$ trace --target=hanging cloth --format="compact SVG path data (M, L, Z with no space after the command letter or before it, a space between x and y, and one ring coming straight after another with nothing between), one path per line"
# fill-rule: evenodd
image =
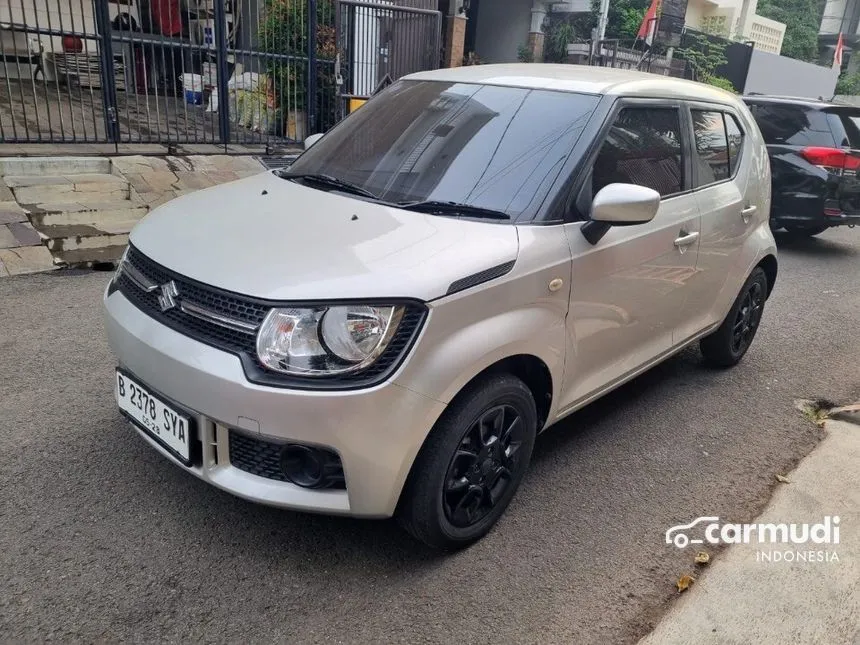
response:
M153 22L161 34L167 36L176 36L181 34L182 30L182 25L180 4L180 0L151 0L150 4Z

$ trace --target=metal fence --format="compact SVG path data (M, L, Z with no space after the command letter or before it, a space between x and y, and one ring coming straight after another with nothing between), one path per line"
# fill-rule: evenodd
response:
M657 55L651 50L642 51L631 48L623 47L621 41L613 39L596 42L592 52L589 44L589 54L586 59L589 65L642 71L679 78L684 78L689 74L687 62L678 58L670 59L664 56Z
M341 99L366 99L388 80L397 78L409 73L439 67L442 23L440 11L421 8L395 6L391 3L367 2L359 0L340 0L338 17L338 51L342 54L343 70L340 80Z
M362 95L380 80L438 66L441 17L438 11L378 2L323 0L8 0L0 6L0 141L8 143L71 143L160 144L169 147L186 144L242 145L273 151L304 139L308 134L327 130L346 113L345 98Z

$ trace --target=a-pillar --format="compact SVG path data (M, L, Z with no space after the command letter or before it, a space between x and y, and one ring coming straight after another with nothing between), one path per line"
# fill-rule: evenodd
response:
M534 1L531 11L531 23L528 38L528 47L532 55L533 62L542 62L544 55L544 38L543 25L547 12L545 4L542 2Z
M466 14L463 5L463 0L451 0L449 7L449 14L446 18L446 48L444 56L444 63L446 67L457 67L463 65L466 27Z

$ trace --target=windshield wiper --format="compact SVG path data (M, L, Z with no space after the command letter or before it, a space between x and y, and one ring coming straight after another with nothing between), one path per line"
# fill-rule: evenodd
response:
M428 201L406 202L400 202L395 205L405 210L428 213L451 214L459 214L468 217L503 220L510 220L510 215L501 211L460 203L449 201L442 201L426 200Z
M291 174L287 172L278 173L279 177L290 180L302 179L311 182L321 184L335 188L342 191L378 200L378 197L370 191L358 185L329 175L309 173L303 174Z

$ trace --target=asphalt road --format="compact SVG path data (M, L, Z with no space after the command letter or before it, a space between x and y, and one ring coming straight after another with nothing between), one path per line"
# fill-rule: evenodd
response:
M666 528L708 514L739 522L753 518L768 498L775 477L813 449L820 432L791 407L795 397L824 397L840 402L860 398L860 295L860 231L844 229L805 242L781 242L781 274L755 345L739 368L721 373L703 367L697 350L688 350L541 436L530 474L499 527L477 546L453 556L437 556L413 542L391 522L363 522L283 512L244 502L207 486L162 459L125 425L112 401L112 360L103 335L99 302L108 273L58 274L0 279L0 633L5 641L167 641L343 643L554 643L631 642L648 630L674 596L674 580L691 569L692 553L663 544Z

